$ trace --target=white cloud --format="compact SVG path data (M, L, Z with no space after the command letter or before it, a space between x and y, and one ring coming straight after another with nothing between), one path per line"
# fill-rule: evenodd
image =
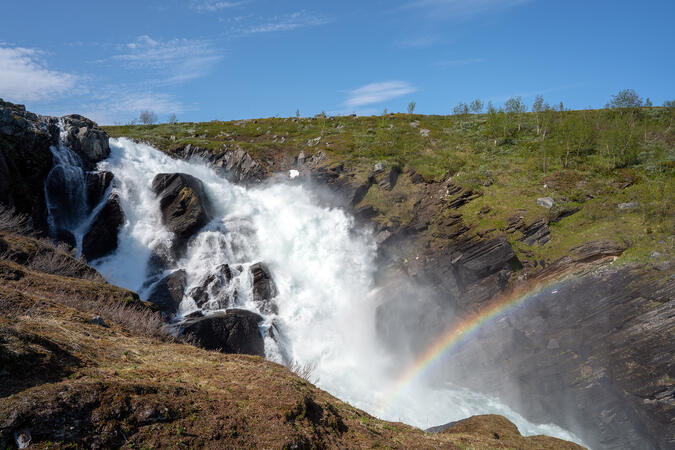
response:
M320 15L316 15L304 10L293 13L271 17L254 19L252 24L245 26L241 26L240 23L251 19L248 17L238 17L229 21L235 24L230 31L233 35L248 35L252 34L265 33L289 31L301 28L324 25L330 22L328 18Z
M225 9L233 8L242 5L245 1L230 1L208 0L192 0L190 3L190 8L198 12L213 12Z
M446 17L463 18L486 12L513 7L530 1L532 0L415 0L406 2L403 6L404 9L416 8L424 10L434 17Z
M372 83L350 91L348 98L344 103L347 107L360 107L366 105L376 104L411 93L416 92L417 88L404 81L388 81L386 82Z
M35 49L16 47L0 47L0 98L17 102L37 102L68 94L75 86L79 77L73 74L49 70L42 58L44 53Z
M467 65L485 62L486 60L483 58L469 58L465 59L460 59L440 61L433 64L438 67L454 67Z
M223 55L219 53L212 41L205 40L173 39L166 41L156 40L146 35L138 37L134 42L126 44L123 53L112 56L113 60L119 61L134 69L144 69L162 72L162 83L167 84L179 83L207 75L212 69L214 65L222 59Z

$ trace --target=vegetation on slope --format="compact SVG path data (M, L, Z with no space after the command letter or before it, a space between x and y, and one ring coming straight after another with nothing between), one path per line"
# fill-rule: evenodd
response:
M675 129L673 125L675 110L672 104L662 108L638 106L641 102L613 103L621 107L599 110L569 111L563 107L551 108L538 99L531 113L516 97L498 110L490 106L486 114L468 114L469 106L456 108L458 113L451 116L430 116L402 114L362 117L355 116L300 118L274 118L221 122L118 126L105 128L114 137L122 136L147 142L169 153L189 144L220 153L241 147L272 170L288 168L299 153L325 155L327 165L341 163L355 174L355 180L365 180L377 161L405 170L392 191L374 185L359 207L372 205L377 211L375 221L386 226L392 222L405 226L414 219L416 203L423 198L424 188L413 181L421 177L427 184L447 180L477 194L457 210L438 208L427 232L427 239L433 246L438 225L457 212L476 233L505 233L521 260L530 266L545 265L567 253L570 249L594 239L608 239L629 247L620 260L624 262L660 261L669 258L675 245L673 235L675 211ZM522 230L509 230L509 225L520 217L526 227L541 218L550 221L551 238L549 243L528 245L522 242ZM538 197L553 197L556 206L549 210L535 204Z
M573 444L544 436L522 437L511 423L498 416L475 417L465 426L440 434L427 433L406 425L381 421L325 393L284 367L256 357L209 352L168 338L152 327L152 308L140 302L129 292L105 283L41 273L6 258L0 259L0 448L14 448L18 439L29 440L35 448L112 447L137 448L321 448L325 447L450 448L580 448ZM19 242L31 238L5 233L2 241ZM92 315L98 313L106 320L92 320Z

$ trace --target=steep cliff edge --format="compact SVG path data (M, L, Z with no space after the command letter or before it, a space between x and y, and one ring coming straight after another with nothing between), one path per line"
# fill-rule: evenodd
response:
M60 118L38 115L26 110L24 106L7 102L0 99L0 203L30 216L34 228L41 231L47 231L47 214L45 198L45 180L54 165L53 157L50 147L58 145L60 138L78 154L87 168L92 169L95 164L109 155L108 134L90 120L78 115L71 115Z

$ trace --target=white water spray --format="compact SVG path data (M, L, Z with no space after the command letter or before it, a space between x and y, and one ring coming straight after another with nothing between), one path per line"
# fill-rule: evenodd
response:
M493 398L450 386L445 389L432 389L422 385L414 386L387 411L378 411L394 381L392 375L397 364L378 344L375 334L374 262L376 245L368 232L355 229L353 219L342 210L320 207L308 187L295 183L280 183L249 189L234 185L221 178L203 164L174 160L151 147L124 139L110 139L111 156L98 167L113 172L117 181L115 188L126 216L126 223L120 233L118 250L112 255L94 262L94 266L112 283L137 291L143 298L148 292L146 265L152 251L167 243L172 235L162 226L158 200L151 189L152 180L157 173L178 172L187 173L201 179L215 209L214 220L189 242L186 256L176 264L187 271L189 292L224 263L233 268L233 280L222 296L230 296L237 290L236 300L226 304L259 312L265 319L261 326L265 339L266 358L279 362L314 363L319 386L343 400L387 420L398 420L424 428L480 414L493 413L504 415L516 424L523 434L546 434L579 442L575 436L553 425L533 425ZM249 267L256 262L267 263L278 289L278 313L263 311L252 299ZM190 313L198 307L186 294L178 315ZM223 307L223 303L213 302L204 306L207 311ZM268 334L273 325L281 332L275 341Z

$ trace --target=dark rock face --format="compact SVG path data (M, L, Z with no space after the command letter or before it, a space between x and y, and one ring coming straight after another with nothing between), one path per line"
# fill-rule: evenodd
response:
M253 279L253 289L254 301L261 305L261 310L267 312L276 312L276 306L272 301L278 292L275 284L266 265L263 263L256 263L249 268Z
M14 207L17 212L28 214L32 218L33 226L38 229L47 230L47 216L44 193L44 182L52 166L53 162L50 146L57 143L58 129L54 129L44 118L33 113L26 111L24 106L5 102L0 99L0 202L10 207Z
M236 303L237 297L237 291L229 292L227 288L233 277L232 270L229 265L225 264L218 267L215 272L209 275L196 287L190 290L189 294L200 308L217 309L223 309Z
M156 284L153 290L148 297L148 301L158 306L165 317L172 317L178 311L187 283L187 275L186 270L177 270L165 277Z
M618 269L605 269L570 279L537 295L522 309L492 323L448 358L447 372L454 380L467 387L499 396L532 420L556 423L573 432L594 448L671 448L675 432L672 415L675 408L675 384L672 378L675 368L675 361L672 357L675 326L672 318L675 313L675 281L664 272L626 267Z
M175 152L180 157L186 159L194 157L200 158L209 162L216 172L233 182L246 185L260 183L267 175L267 170L258 162L250 156L247 152L240 148L223 152L219 154L215 154L207 150L189 144Z
M163 222L167 229L175 234L175 244L178 249L184 249L190 237L210 221L210 206L202 182L189 174L175 173L173 174L158 174L153 180L152 189L160 198L160 206Z
M87 172L85 181L86 185L86 194L88 207L91 211L100 201L113 180L114 176L113 172L103 171L101 172Z
M118 233L124 223L125 219L124 213L116 195L111 195L106 203L94 220L89 230L83 238L82 247L83 255L90 261L107 255L117 249L118 241Z
M209 316L185 328L184 332L193 334L202 347L211 350L219 350L224 353L240 353L253 355L264 356L264 340L258 328L258 323L264 320L261 316L251 311L239 309L230 309L223 315L215 315Z
M75 114L62 117L65 130L65 143L82 158L85 163L90 167L109 156L110 152L107 133L100 128L96 123L80 115Z

